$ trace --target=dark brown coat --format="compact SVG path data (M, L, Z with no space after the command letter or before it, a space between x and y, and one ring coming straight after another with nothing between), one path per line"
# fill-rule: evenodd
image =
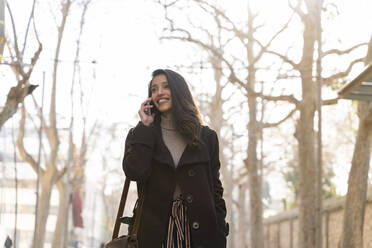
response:
M187 212L190 225L192 244L192 248L225 248L228 231L228 226L225 221L226 211L225 202L223 198L223 188L219 177L220 173L219 150L218 138L215 132L206 126L201 126L197 146L187 145L176 169L170 153L162 139L160 125L155 123L148 127L140 122L136 127L130 130L126 140L123 168L127 177L138 182L140 187L145 184L145 198L138 236L140 248L160 248L162 243L166 236L170 208L176 183L178 183L180 187L188 208Z

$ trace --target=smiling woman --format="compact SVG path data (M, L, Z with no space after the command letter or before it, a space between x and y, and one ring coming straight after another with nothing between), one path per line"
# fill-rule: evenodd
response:
M140 188L144 187L144 202L138 236L139 247L144 248L160 247L165 248L192 248L196 247L213 248L225 248L229 225L225 222L226 212L225 202L223 198L223 188L219 177L220 173L219 150L218 139L215 131L202 124L199 112L184 78L179 74L170 70L155 70L152 75L152 79L149 85L149 97L141 105L139 112L141 120L136 127L131 129L127 137L123 162L123 168L126 175L129 179L137 181Z

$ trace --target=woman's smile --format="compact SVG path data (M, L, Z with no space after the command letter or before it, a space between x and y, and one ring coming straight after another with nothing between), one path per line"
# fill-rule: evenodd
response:
M172 103L171 91L170 90L167 79L165 75L161 74L154 77L152 81L151 90L151 98L152 98L155 105L160 112L164 115L168 115L171 113Z

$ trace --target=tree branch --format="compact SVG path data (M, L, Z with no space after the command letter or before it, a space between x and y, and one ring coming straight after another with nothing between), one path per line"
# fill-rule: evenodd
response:
M25 75L24 76L22 80L23 83L26 83L29 79L36 63L39 58L40 54L42 50L42 45L43 44L39 43L39 47L38 49L35 53L32 59L31 58L31 63L29 67L29 69Z
M7 7L10 15L13 28L14 42L14 48L16 55L16 61L12 55L11 57L12 63L10 64L13 71L18 82L16 87L12 87L9 91L6 102L4 107L0 113L0 129L6 121L12 117L17 111L19 103L23 103L25 97L30 94L38 86L28 84L29 79L42 50L42 46L39 42L39 47L32 58L31 63L27 72L25 73L22 61L23 60L22 55L19 51L15 25L12 12L7 2ZM9 43L7 43L11 56L12 52Z
M304 0L300 0L297 2L297 6L293 6L290 1L291 0L288 0L288 4L290 8L300 16L303 21L306 17L306 14L300 9L302 8L300 8L303 1Z
M55 182L57 183L66 173L67 171L67 167L64 167L58 174Z
M239 38L244 45L245 43L244 39L248 39L248 35L242 31L238 29L233 21L231 21L231 19L225 15L225 13L216 7L205 1L201 0L193 0L198 3L206 5L212 9L215 13L216 16L221 16L227 23L231 25L232 29L230 29L224 28L230 31L233 31L238 38Z
M32 10L29 18L27 26L25 35L24 40L23 48L22 49L21 56L23 57L27 42L28 33L32 18L34 17L34 12L36 0L33 0Z
M330 99L324 100L322 101L322 105L325 106L333 105L338 103L338 100L341 98L333 98L335 99Z
M233 67L227 59L223 57L223 55L215 48L210 45L203 42L199 40L197 40L191 37L190 33L184 30L180 29L174 29L177 30L181 30L187 33L188 33L188 37L168 36L164 36L159 39L161 39L178 40L190 42L198 45L205 49L213 54L218 57L226 64L230 71L229 79L231 83L236 83L240 86L247 91L248 91L248 86L236 76L235 72Z
M323 52L323 56L321 57L324 57L328 55L335 54L339 55L343 55L351 52L357 48L361 47L362 46L368 45L368 43L361 43L359 44L358 44L350 48L345 50L333 49Z
M258 41L260 40L254 40L261 46L261 50L254 60L254 63L256 63L262 56L266 51L271 44L276 38L276 37L286 29L291 21L294 15L295 11L293 11L290 17L283 27L274 34L269 41L265 46L261 44L262 43Z
M17 86L11 88L7 96L7 99L5 105L2 109L0 113L0 129L8 119L10 119L17 111L19 103L23 103L24 99L27 95L31 94L32 92L37 86L33 85L24 85L20 82L19 81Z
M267 49L267 53L269 53L277 56L283 60L285 62L289 64L293 67L293 69L299 70L299 64L296 63L288 58L288 57L274 51L268 50Z
M26 151L23 140L24 140L25 126L26 115L25 110L24 104L22 104L22 116L20 121L19 132L17 140L17 147L19 151L21 158L29 164L36 173L38 170L38 164L32 156ZM41 172L44 173L44 171L41 167Z
M275 123L263 123L263 128L267 128L276 127L283 123L284 122L292 116L293 116L293 115L298 109L297 107L295 108L291 111L290 111L286 117L279 121Z
M363 57L358 59L357 59L353 61L349 64L349 66L345 71L337 73L331 76L324 79L323 84L325 85L329 85L333 83L335 81L341 78L343 78L347 76L350 72L353 66L358 63L363 62L364 62L365 57Z
M284 101L292 103L296 105L297 107L300 103L300 101L296 99L293 95L284 95L276 96L262 95L259 93L255 93L255 95L269 101Z
M18 41L16 31L15 23L11 9L8 2L6 4L8 10L12 25L13 33L14 43L14 47L16 54L17 59L17 63L20 63L20 54L18 46ZM21 70L20 73L23 77L23 73Z

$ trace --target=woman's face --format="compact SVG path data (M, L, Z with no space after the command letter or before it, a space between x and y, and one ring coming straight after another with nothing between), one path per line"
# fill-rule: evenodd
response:
M166 76L162 74L156 76L152 79L151 90L151 97L154 104L161 113L163 115L167 117L169 117L171 113L172 104L172 100L171 93Z

